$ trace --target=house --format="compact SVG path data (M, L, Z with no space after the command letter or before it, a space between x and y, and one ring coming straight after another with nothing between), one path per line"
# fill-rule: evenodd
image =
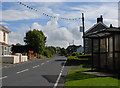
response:
M5 55L10 55L11 51L11 45L8 44L9 38L8 40L8 36L10 32L7 28L1 25L0 26L0 56Z
M27 61L27 59L28 61L27 56L22 56L22 54L21 53L13 55L11 55L11 47L13 46L9 45L8 41L9 43L9 38L8 40L9 37L8 36L10 32L7 28L1 25L0 26L0 63L13 63L13 64Z
M79 48L78 47L76 52L81 53L83 53L84 49L81 45Z
M92 42L90 42L91 48L92 59L91 60L91 65L92 69L95 68L98 70L106 71L119 72L120 74L120 40L119 42L120 38L120 28L113 27L112 24L111 24L109 28L102 28L95 31L90 32L86 34L82 37L87 38Z
M97 18L97 23L94 25L89 29L85 32L85 36L86 35L95 31L102 30L100 29L108 28L108 26L106 26L103 22L103 18L101 14L100 18ZM85 40L85 54L90 54L91 52L91 40L88 38L84 38Z
M71 53L76 52L81 53L79 52L83 50L80 48L84 48L80 45L81 46L71 45L66 48L66 49L69 54L73 54Z

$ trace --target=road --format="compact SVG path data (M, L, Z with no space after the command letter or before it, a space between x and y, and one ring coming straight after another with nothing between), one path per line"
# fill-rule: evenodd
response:
M26 87L35 88L63 88L65 81L67 73L69 70L70 69L64 66L64 65L67 59L65 57L59 56L54 57L56 58L46 59L38 59L30 61L20 64L11 66L12 67L4 68L2 70L2 77L0 79L2 79L2 86L4 86L3 88L6 88L5 85L6 86L10 86L8 87L7 88L15 88L19 87L20 88L28 88Z

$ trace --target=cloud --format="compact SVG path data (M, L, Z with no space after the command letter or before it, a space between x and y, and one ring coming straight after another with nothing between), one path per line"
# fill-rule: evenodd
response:
M8 23L4 22L0 22L1 25L10 25Z
M32 25L31 29L35 29L42 30L47 37L47 45L52 45L56 46L67 47L69 43L70 41L71 43L74 39L76 45L79 45L83 43L82 38L82 33L79 32L79 27L81 24L81 20L77 21L67 21L54 19L50 19L52 20L47 21L45 25L41 25L41 23L35 22ZM117 5L112 3L100 3L96 4L92 3L92 4L85 5L87 4L79 5L74 7L70 6L62 6L62 8L64 8L66 7L73 11L64 11L59 8L57 10L53 10L56 11L59 15L60 13L60 16L69 18L76 17L81 17L81 14L82 12L85 13L85 30L87 30L95 24L96 22L97 17L98 17L102 14L104 18L104 23L108 26L110 25L108 24L113 24L113 26L117 26L118 12ZM37 13L32 12L28 11L25 10L25 11L10 10L3 11L3 14L9 17L5 17L2 19L10 21L13 20L13 21L15 20L32 19L37 19L39 17ZM22 34L26 32L25 28L26 27L22 28L22 32L16 31L18 32L12 32L10 37L12 42L21 42L23 45L23 36L24 38L25 34ZM46 13L48 10L48 13L52 14L56 15L55 14L52 9L51 9L47 7L42 7L42 9L47 10ZM12 16L7 12L11 13L13 11L13 12L15 15L16 16ZM44 19L42 15L41 18L42 19ZM16 14L17 12L17 16ZM113 14L114 12L114 16ZM79 11L76 11L77 10Z
M53 45L57 46L61 45L61 47L64 47L62 46L67 47L70 40L71 42L74 38L73 37L73 33L72 35L71 30L70 32L67 28L63 27L59 27L57 20L53 19L50 20L50 22L49 20L45 26L43 26L37 23L36 22L32 24L32 29L37 29L42 30L47 37L47 45Z
M112 26L118 27L118 20L112 19L104 19L104 23L107 24L113 23L112 24L114 25Z
M118 2L120 0L98 0L100 1L96 0L20 0L23 2ZM16 0L0 0L3 2L16 2Z
M14 21L19 20L32 19L36 19L40 16L34 12L26 11L28 10L23 11L13 10L4 10L6 11L2 11L2 19L0 19L0 20L7 21Z
M16 31L13 32L13 31L10 32L9 37L9 44L14 44L19 43L24 45L25 43L24 42L24 38L26 33L29 29L29 26L25 25L21 25L23 26L19 28L15 28Z
M9 35L9 43L12 44L21 43L19 44L24 44L23 39L23 35L19 33L13 32L12 31Z
M97 18L101 15L103 15L104 20L103 18L105 24L108 26L110 25L108 24L113 24L114 26L118 26L117 19L118 21L118 5L117 7L118 3L92 3L88 5L83 4L85 5L82 5L74 7L69 7L73 10L76 10L81 11L82 9L82 11L85 15L85 24L86 30L90 28L91 26L97 22ZM74 16L75 13L72 13L70 14ZM79 15L78 13L78 16L76 15L77 18Z

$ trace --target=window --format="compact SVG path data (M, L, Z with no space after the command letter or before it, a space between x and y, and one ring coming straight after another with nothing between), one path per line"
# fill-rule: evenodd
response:
M3 37L3 41L5 41L5 33L4 31Z

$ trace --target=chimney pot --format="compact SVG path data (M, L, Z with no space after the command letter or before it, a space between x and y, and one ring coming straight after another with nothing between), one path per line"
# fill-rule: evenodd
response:
M97 19L97 23L102 22L103 24L103 18L101 14L99 19L98 17Z
M113 27L111 23L110 26L111 29Z

